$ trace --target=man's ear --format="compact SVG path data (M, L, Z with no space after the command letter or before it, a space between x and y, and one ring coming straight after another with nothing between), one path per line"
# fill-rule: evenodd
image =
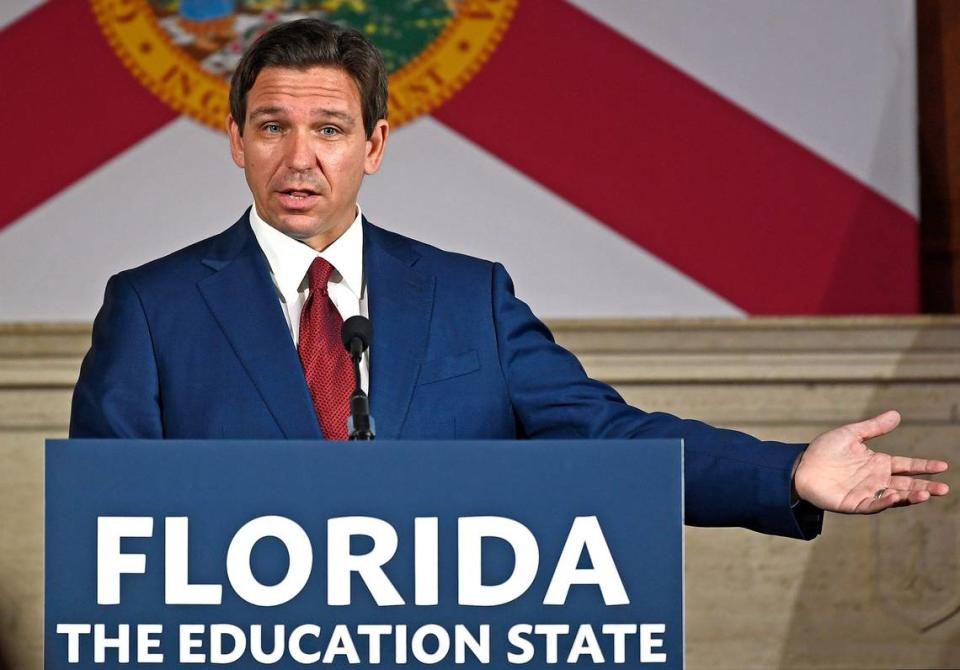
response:
M239 168L245 168L245 160L243 143L243 139L238 125L231 115L227 116L225 124L230 143L230 148L233 161Z
M380 119L377 123L370 137L366 142L365 170L365 174L370 175L376 173L380 166L382 160L389 131L389 125L385 119Z

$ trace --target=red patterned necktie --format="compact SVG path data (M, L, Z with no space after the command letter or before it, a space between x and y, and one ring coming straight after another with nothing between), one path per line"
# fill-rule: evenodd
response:
M347 440L347 421L349 414L349 399L354 387L354 375L350 358L341 341L342 318L328 294L328 281L333 269L332 265L318 256L312 263L308 271L310 293L304 305L300 318L298 351L315 408L324 436L329 440Z

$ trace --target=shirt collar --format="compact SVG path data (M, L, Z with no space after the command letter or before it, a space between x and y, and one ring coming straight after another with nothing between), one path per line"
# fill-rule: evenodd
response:
M363 264L362 259L363 245L362 214L358 204L356 218L344 233L324 250L319 253L307 245L275 229L260 217L254 205L251 209L249 217L252 230L268 261L276 288L288 303L297 296L312 261L318 256L328 261L336 271L331 280L341 282L360 300L362 291Z

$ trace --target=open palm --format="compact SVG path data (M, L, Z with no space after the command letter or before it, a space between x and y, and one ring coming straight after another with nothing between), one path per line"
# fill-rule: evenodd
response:
M795 488L799 497L825 510L844 513L870 514L879 512L890 507L921 503L933 496L945 495L950 489L947 484L914 476L944 472L949 465L944 461L888 455L871 450L866 443L869 439L891 432L900 423L900 414L894 411L888 411L874 418L836 428L817 437L804 452L794 477Z

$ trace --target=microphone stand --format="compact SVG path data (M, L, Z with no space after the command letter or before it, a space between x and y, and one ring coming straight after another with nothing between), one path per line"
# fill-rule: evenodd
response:
M375 436L374 422L370 414L368 395L361 388L361 376L360 367L362 354L364 346L360 338L356 337L350 341L350 354L353 364L355 379L355 388L350 399L350 416L348 420L349 441L367 441L374 440Z

